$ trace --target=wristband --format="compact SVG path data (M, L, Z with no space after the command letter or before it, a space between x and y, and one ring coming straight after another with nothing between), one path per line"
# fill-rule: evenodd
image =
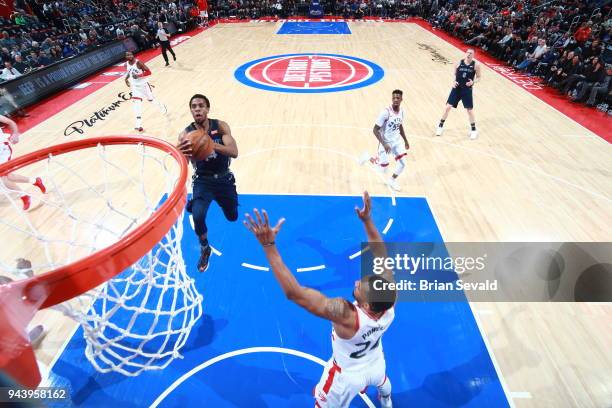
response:
M268 247L273 246L275 245L275 241L273 241L271 242L262 244L263 247Z

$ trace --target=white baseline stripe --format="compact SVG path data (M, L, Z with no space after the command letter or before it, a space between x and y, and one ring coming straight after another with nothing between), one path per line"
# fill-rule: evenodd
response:
M269 267L265 267L254 265L247 263L242 262L241 266L252 269L257 270L265 271L269 271Z
M392 218L390 218L387 223L384 229L383 228L382 234L385 235L391 227L393 223L394 219Z
M326 266L324 265L319 265L317 266L301 268L297 268L297 272L304 272L318 270L325 269Z
M154 402L150 406L150 408L155 408L173 391L185 381L195 374L216 363L240 355L266 352L271 353L279 353L292 355L303 358L316 363L324 367L326 363L325 361L319 358L297 350L275 347L254 347L250 348L242 349L226 353L213 358L195 367L186 373L169 386L164 392L160 394ZM375 408L375 406L366 394L359 394L369 408Z
M359 250L359 251L349 256L350 261L351 260L361 255L362 255L363 252L367 252L369 250L369 246L363 249L364 250Z

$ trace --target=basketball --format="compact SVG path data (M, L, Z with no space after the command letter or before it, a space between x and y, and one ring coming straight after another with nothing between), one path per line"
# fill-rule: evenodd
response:
M186 134L185 137L186 140L190 140L192 144L192 158L197 161L204 160L213 152L214 143L211 138L207 135L203 129L196 129Z

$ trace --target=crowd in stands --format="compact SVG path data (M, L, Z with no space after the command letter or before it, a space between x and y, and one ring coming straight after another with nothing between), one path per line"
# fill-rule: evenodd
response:
M571 99L593 105L603 102L611 106L612 75L612 6L609 1L569 0L526 0L520 1L496 0L320 0L325 14L350 18L376 17L400 19L416 16L428 19L434 27L440 28L474 46L486 51L530 76L538 77ZM305 0L209 0L209 18L259 18L265 16L285 18L291 16L307 16L310 2Z
M596 1L572 0L555 1L540 5L535 2L513 2L496 0L479 2L449 2L436 9L429 17L431 24L465 41L465 43L484 50L528 76L537 77L573 101L586 103L591 106L600 105L605 109L612 104L612 19L610 5L603 9Z
M197 9L194 0L163 1L129 0L14 0L14 11L9 19L0 17L0 57L3 69L0 75L0 81L6 81L63 59L77 55L93 49L105 43L131 35L142 50L156 45L155 36L158 21L174 23L178 29L184 31L196 25Z
M429 20L434 27L441 29L505 61L526 75L537 77L573 100L593 105L603 102L611 105L612 76L612 6L609 1L597 0L375 0L320 0L325 14L357 19L368 16L400 19L412 16L418 16ZM106 42L131 35L142 49L156 46L155 35L157 21L172 22L182 30L193 27L199 21L196 0L14 0L15 11L10 19L0 18L0 58L4 67L0 75L0 80L7 80L55 62L87 51ZM209 0L209 19L307 16L311 0Z

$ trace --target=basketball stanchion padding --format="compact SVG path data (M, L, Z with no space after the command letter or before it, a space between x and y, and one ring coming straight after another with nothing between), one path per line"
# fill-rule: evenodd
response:
M19 203L19 192L10 190L0 183L0 201L8 201L11 205L2 209L0 227L4 238L24 243L32 257L33 277L0 285L0 369L24 386L37 387L41 378L27 334L27 326L39 309L54 307L80 323L87 344L85 354L94 367L101 372L114 371L133 376L147 370L162 369L179 356L191 329L202 314L202 298L186 271L180 246L183 230L183 213L186 202L188 166L185 157L172 145L159 139L143 136L108 136L74 141L46 148L14 159L0 166L0 173L41 171L49 191L36 197L42 203L34 210L23 212ZM10 258L21 258L21 253L0 256L0 275L11 274ZM8 230L14 237L6 236Z

